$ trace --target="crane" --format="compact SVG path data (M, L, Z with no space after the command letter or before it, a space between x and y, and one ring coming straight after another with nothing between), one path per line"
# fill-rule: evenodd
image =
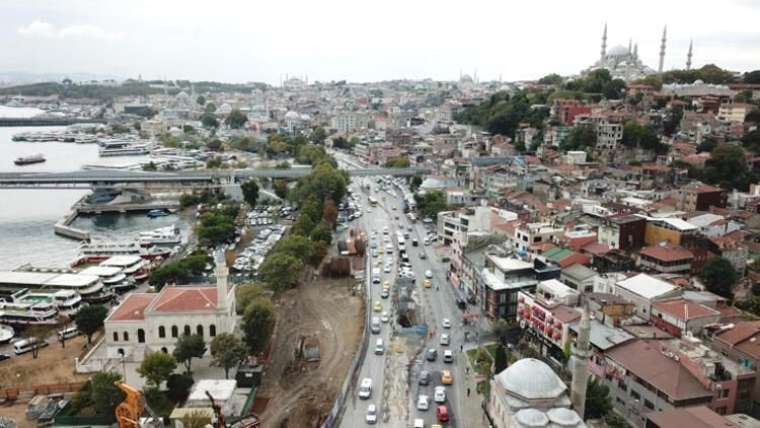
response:
M118 381L114 384L125 393L126 397L115 409L115 415L120 428L142 428L146 426L151 426L159 428L163 428L163 423L161 418L156 415L146 402L143 393L139 390L123 382ZM146 424L141 425L139 421L141 416L147 410L151 418Z

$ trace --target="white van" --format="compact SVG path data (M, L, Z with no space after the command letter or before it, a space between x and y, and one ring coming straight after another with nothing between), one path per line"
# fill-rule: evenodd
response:
M40 342L35 338L29 338L18 341L14 343L14 351L16 355L20 355L31 351L36 348L41 348L49 345L47 342Z
M358 394L360 399L368 399L371 397L372 387L372 379L370 378L364 378L361 382L359 389L359 393Z
M377 355L382 355L384 352L384 344L383 339L379 338L376 342L375 349L374 353Z
M79 330L75 327L71 327L61 330L58 331L58 336L59 340L63 340L78 336L80 334Z

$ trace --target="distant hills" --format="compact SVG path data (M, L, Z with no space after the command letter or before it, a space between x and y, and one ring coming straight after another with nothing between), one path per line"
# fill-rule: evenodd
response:
M63 79L68 78L75 82L84 82L96 80L98 81L105 80L124 80L124 78L116 76L84 72L66 73L53 72L49 73L35 73L19 71L0 71L0 87L5 86L11 86L47 82L61 82Z

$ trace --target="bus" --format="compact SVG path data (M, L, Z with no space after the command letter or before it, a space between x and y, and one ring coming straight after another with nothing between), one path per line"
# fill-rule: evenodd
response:
M375 197L370 196L368 199L371 206L376 207L378 203L377 199L373 198Z
M40 348L50 345L44 341L40 343L36 338L29 338L18 341L14 343L14 351L16 355L20 355L31 351L36 348Z

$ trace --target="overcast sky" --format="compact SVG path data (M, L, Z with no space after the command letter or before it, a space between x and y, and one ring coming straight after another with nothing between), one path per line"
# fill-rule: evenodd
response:
M21 71L40 73L88 72L129 77L232 81L263 81L276 84L283 75L308 75L309 80L372 81L399 78L457 79L461 70L472 75L476 70L481 80L501 79L506 80L534 79L549 73L574 74L598 60L603 23L608 22L608 48L618 44L627 46L630 37L639 44L639 56L654 69L657 65L659 42L664 24L669 27L665 68L684 68L690 38L694 40L694 66L712 63L737 71L760 69L760 0L646 0L626 1L594 0L464 0L460 1L394 0L243 0L239 1L107 0L0 0L0 72Z

